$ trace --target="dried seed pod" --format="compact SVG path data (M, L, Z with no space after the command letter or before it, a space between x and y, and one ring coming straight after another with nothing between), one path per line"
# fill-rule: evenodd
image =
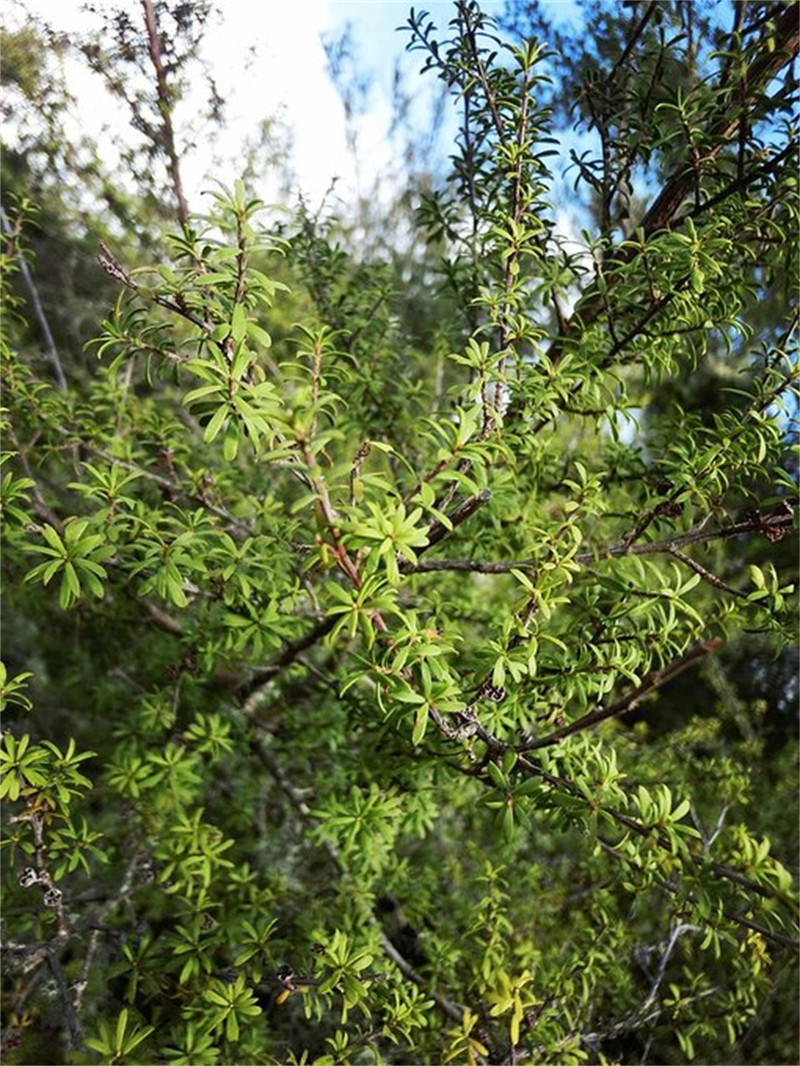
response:
M57 906L61 899L63 894L61 890L55 886L51 885L44 894L43 899L45 906L49 907L53 907Z
M24 888L30 887L39 882L40 876L36 869L28 865L21 873L18 880L19 885Z

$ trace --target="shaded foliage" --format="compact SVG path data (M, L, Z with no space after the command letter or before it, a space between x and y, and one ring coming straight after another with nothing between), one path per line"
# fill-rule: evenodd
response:
M545 79L546 49L533 38L509 44L476 4L459 2L443 32L422 12L408 18L410 48L446 87L461 118L450 177L421 197L416 222L422 256L348 251L346 222L303 206L275 227L241 181L219 191L202 219L184 213L166 86L182 69L157 71L150 133L177 225L143 266L123 236L93 231L100 265L117 298L92 333L93 373L72 366L62 389L41 369L21 275L30 207L20 195L5 205L3 559L6 634L0 692L8 707L2 753L5 833L4 1048L8 1061L211 1062L668 1062L795 1061L795 1034L784 1010L796 983L796 732L789 720L796 632L795 315L786 266L796 254L796 137L782 92L766 94L796 58L795 10L776 4L771 36L697 21L693 79L686 38L666 33L677 4L642 22L645 4L606 15L583 102L615 146L606 171L584 164L594 221L579 242L560 233L552 201L555 100ZM642 198L629 226L613 214L634 148L614 130L620 114L659 188ZM116 36L124 63L149 41L132 23ZM661 67L682 73L681 98L661 80ZM55 208L42 234L70 224ZM723 42L728 58L715 68L709 53Z

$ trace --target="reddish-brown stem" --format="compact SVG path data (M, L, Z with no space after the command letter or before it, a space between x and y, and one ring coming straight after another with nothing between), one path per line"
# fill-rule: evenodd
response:
M156 13L151 0L142 0L150 57L156 76L157 101L162 124L162 143L167 159L167 167L173 191L176 201L178 221L183 229L187 227L189 219L189 211L182 184L178 154L176 149L172 119L172 105L171 96L162 60L161 46Z

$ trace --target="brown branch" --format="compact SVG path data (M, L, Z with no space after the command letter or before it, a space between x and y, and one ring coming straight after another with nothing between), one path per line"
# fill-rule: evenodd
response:
M738 913L730 916L732 920L751 930L760 934L766 938L773 941L782 946L797 951L800 946L800 942L798 940L770 930Z
M105 243L101 241L97 260L104 271L142 299L153 302L167 310L187 320L207 334L212 331L210 325L197 317L184 306L157 293L145 293L127 272L109 249ZM217 342L219 349L224 352L223 342Z
M59 959L55 953L54 949L50 948L47 953L47 962L55 984L57 988L59 1001L64 1013L70 1037L70 1042L74 1050L80 1050L83 1046L83 1028L73 1003L68 983Z
M696 218L712 209L732 195L746 188L763 177L767 176L774 171L797 149L800 142L796 139L791 139L779 153L751 171L738 177L717 194L700 204L690 212L692 218Z
M28 809L8 819L12 823L27 822L30 826L34 844L34 856L35 866L24 872L19 882L25 887L37 886L43 894L43 905L56 911L57 933L47 944L40 947L31 946L37 966L39 961L46 960L58 992L58 997L65 1016L72 1046L79 1050L83 1042L83 1032L58 955L72 934L61 889L56 886L46 862L44 836L44 820L33 808L29 799Z
M771 50L765 46L745 73L751 98L779 72L797 53L800 43L800 22L795 5L787 4L775 29L774 46ZM673 173L646 214L641 224L647 236L668 226L679 206L691 190L694 177L692 167L684 167ZM726 107L711 124L707 134L708 140L716 140L717 144L706 153L705 161L715 158L723 148L739 131L740 115Z
M500 758L505 752L514 751L517 757L515 766L523 776L539 778L554 789L559 789L588 805L590 801L581 789L570 780L551 773L535 762L522 750L500 739L482 726L474 714L469 716L463 713L459 716L465 729L453 729L439 712L431 716L447 741L463 744L464 738L475 736L486 745L486 753L476 769L459 768L468 776L479 778L492 788L497 787L486 771L487 764ZM777 894L727 864L708 860L705 855L695 855L687 851L687 861L698 870L706 867L717 877L732 882L765 899L775 899ZM654 841L659 848L673 854L674 849L670 840L665 834L611 807L595 805L595 809L603 813L626 830L642 838ZM686 661L681 660L669 676L673 676L693 661L712 650L718 645L718 641L707 641L686 656ZM759 926L758 931L767 938L782 943L788 939ZM748 921L737 914L725 914L728 919L750 928ZM630 698L625 698L626 710L631 708Z
M342 541L338 521L338 515L331 501L324 475L319 469L319 465L307 440L301 438L298 442L308 473L307 477L315 496L331 538L330 546L336 563L357 590L362 584L357 564L351 557ZM374 619L380 629L385 630L385 624L379 614Z
M76 1015L80 1013L83 997L89 982L89 976L98 947L100 935L103 930L103 923L111 911L122 902L128 899L134 884L134 875L140 859L139 854L134 854L127 864L119 887L114 895L104 901L97 911L81 924L88 927L91 922L92 930L80 976L73 986L74 1008Z
M398 967L405 977L420 988L436 1002L444 1014L459 1025L463 1024L463 1010L454 1003L431 988L428 981L420 975L416 971L403 957L386 934L381 932L381 943L383 951Z
M464 501L449 515L450 527L438 521L433 522L428 530L428 544L418 550L418 555L429 549L450 535L451 531L464 522L491 499L491 490L483 489L475 496L471 497ZM402 571L414 572L418 567L405 561L406 565L401 567Z
M498 109L494 93L488 80L485 66L481 58L477 42L475 25L472 20L470 6L465 0L457 0L457 8L464 25L464 33L469 43L472 58L477 75L477 79L483 90L497 136L500 144L505 146L506 138L501 116Z
M294 662L302 652L315 645L331 631L337 620L336 616L329 616L319 621L303 637L287 643L276 659L267 666L257 669L249 679L238 687L237 694L240 700L244 703L260 688ZM449 516L453 529L462 523L491 498L491 492L485 488L476 496L465 501ZM437 543L452 531L437 521L429 530L429 544L419 549L418 554ZM413 572L416 568L404 558L399 565L402 572Z
M183 628L180 623L155 603L147 598L143 597L138 600L142 605L153 621L163 631L175 636L182 637L184 633Z
M700 528L659 541L636 545L623 542L612 546L576 554L571 560L580 565L586 565L624 556L662 553L677 554L683 562L688 560L676 550L690 544L754 533L765 535L770 539L780 539L791 528L793 521L793 512L789 503L785 501L772 511L766 514L757 513L752 518L726 526L708 530ZM515 570L537 570L542 560L524 559L505 561L488 561L452 559L423 560L408 567L410 572L425 572L448 571L501 574ZM698 565L691 561L692 568ZM708 571L700 575L707 577ZM733 591L727 586L723 586L729 591Z
M515 750L527 752L554 745L568 736L588 729L601 722L633 710L644 698L702 659L721 646L722 642L718 637L697 643L681 657L660 670L656 671L630 692L610 704L599 707L542 738L518 746Z
M763 898L770 899L775 898L775 893L727 864L716 862L707 862L706 858L688 854L688 858L692 865L699 868L707 865L710 870L719 878L733 882ZM601 810L625 829L640 837L653 840L663 850L673 853L673 848L668 838L661 833L653 834L653 827L648 826L613 808L602 806ZM551 786L560 788L581 801L588 802L583 792L569 780L549 773L525 755L519 757L516 764L528 776L539 777ZM509 746L495 738L496 751L509 750ZM737 915L726 915L733 921L742 922ZM765 930L764 936L773 936Z
M178 154L176 149L172 119L172 100L162 60L161 45L158 29L156 13L151 0L142 0L150 57L156 75L157 101L162 124L162 145L167 157L167 167L177 205L177 218L182 229L186 229L189 219L189 212L183 189Z
M690 283L690 275L686 275L675 282L671 290L645 311L629 330L621 337L615 336L612 324L612 317L609 304L608 310L609 332L612 342L611 349L602 357L601 364L603 368L610 366L618 355L645 330L645 327L673 302L676 296L687 289ZM605 293L603 297L604 304L608 304L608 297Z
M60 533L63 529L63 524L54 511L50 508L45 499L28 458L27 452L33 448L33 443L27 448L21 447L13 427L10 423L5 427L25 473L33 483L32 490L34 499L33 508L36 514Z
M608 77L609 82L614 79L618 71L627 60L637 43L648 23L658 7L658 0L652 0L637 24L633 28L622 53L614 65Z
M423 486L431 481L446 469L454 459L454 455L448 455L437 462L435 466L426 473L420 479L408 493L403 497L403 503L407 504L413 500L420 491Z
M675 548L669 553L696 573L704 580L716 588L738 598L746 598L747 594L726 583L715 574L694 560L689 556Z
M189 492L177 482L113 455L102 448L82 440L79 445L89 452L125 469L154 483L167 492L171 498L182 498L197 504L226 521L234 529L249 535L254 531L251 525L222 508L215 505L201 495ZM67 435L67 430L60 431Z
M272 663L255 670L252 676L237 689L237 695L241 702L245 703L257 690L280 673L294 662L302 652L313 646L325 637L333 628L337 620L337 616L328 616L320 621L307 632L303 637L287 643L281 652Z

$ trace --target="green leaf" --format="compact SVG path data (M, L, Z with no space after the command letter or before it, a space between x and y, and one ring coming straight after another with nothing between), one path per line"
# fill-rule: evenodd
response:
M231 335L235 344L239 344L243 340L247 325L247 315L244 305L240 303L235 306L232 317L231 324Z
M414 726L412 734L412 742L416 747L421 743L426 731L428 720L428 708L427 704L420 704L415 713Z
M270 348L272 345L272 339L269 333L264 329L252 321L248 321L246 331L248 336L264 348Z
M215 410L204 431L204 441L208 443L212 442L216 438L223 426L229 414L229 410L227 405L222 405Z

